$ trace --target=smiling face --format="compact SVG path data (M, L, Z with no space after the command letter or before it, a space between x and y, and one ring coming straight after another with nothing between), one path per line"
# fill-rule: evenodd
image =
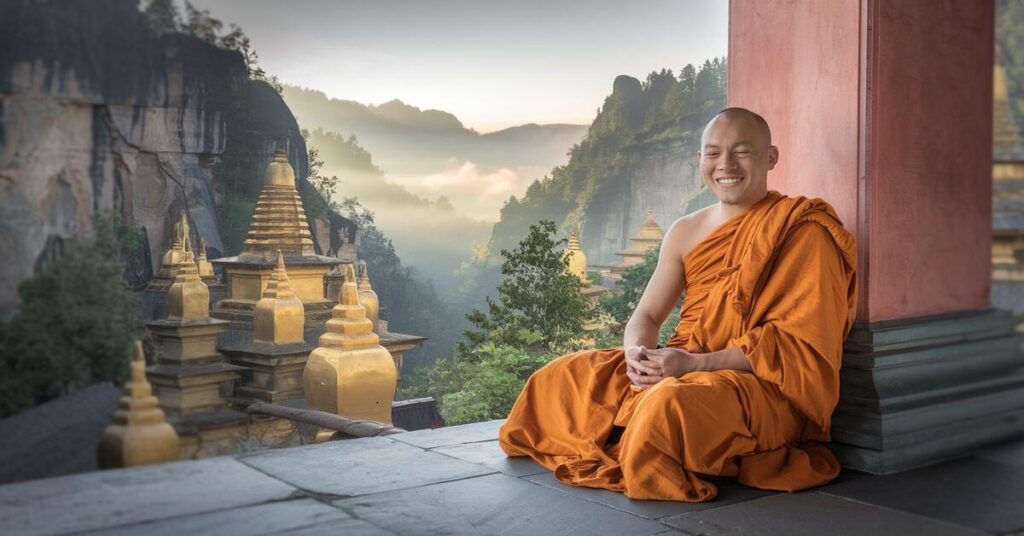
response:
M705 128L698 154L704 183L723 204L749 207L767 194L767 172L773 168L778 160L778 149L771 145L770 134L766 124L761 123L753 113L743 110L725 111L713 118Z

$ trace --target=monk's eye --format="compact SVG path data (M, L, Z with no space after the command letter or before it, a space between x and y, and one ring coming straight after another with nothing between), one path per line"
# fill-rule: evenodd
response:
M720 155L716 152L708 152L710 153L705 153L705 157L708 158L716 158Z
M738 156L747 156L749 153L749 151L745 150L739 150L741 151L737 151L734 153Z

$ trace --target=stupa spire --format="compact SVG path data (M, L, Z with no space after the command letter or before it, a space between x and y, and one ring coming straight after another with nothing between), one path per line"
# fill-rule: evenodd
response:
M152 393L152 388L146 377L146 365L141 341L134 341L130 371L130 378L123 388L124 395L120 399L111 424L105 430L98 449L98 460L100 468L125 467L165 462L180 459L180 448L178 435L165 419L164 413L158 406L158 400Z
M168 292L168 318L175 320L185 320L209 317L209 291L207 285L202 281L189 241L185 240L184 260L179 266L174 281Z
M379 334L379 297L373 289L368 276L368 270L365 260L359 260L360 271L360 275L358 283L358 295L360 304L366 308L366 313L367 317L372 323L374 332Z
M258 197L247 237L244 243L242 255L272 256L278 248L287 254L314 255L312 238L301 199L296 189L294 170L288 161L286 152L279 148L265 171L265 183Z
M257 302L254 313L254 339L256 343L285 344L303 343L304 339L305 316L303 305L294 293L287 274L282 252L277 250L277 264L272 273L263 297Z

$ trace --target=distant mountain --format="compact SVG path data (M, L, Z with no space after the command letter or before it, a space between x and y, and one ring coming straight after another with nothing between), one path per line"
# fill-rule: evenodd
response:
M484 169L513 169L546 170L566 162L566 152L586 135L587 125L552 124L548 125L527 124L488 134L481 134L466 127L451 113L433 109L423 110L394 99L379 105L366 105L353 101L328 98L323 92L292 86L284 86L283 96L301 125L308 129L320 128L347 136L355 135L361 145L373 154L378 164L389 176L430 174L445 166L451 165L452 160L473 162Z
M698 67L687 65L677 76L668 70L650 73L645 81L622 75L614 80L611 94L606 98L585 139L572 147L567 163L551 170L549 175L530 184L523 195L510 197L502 208L500 221L496 223L489 245L489 253L494 258L501 249L509 249L526 235L528 226L544 218L556 222L565 236L577 229L589 263L596 265L618 264L622 259L614 254L628 247L630 236L639 230L650 209L664 230L678 217L712 203L714 199L703 186L695 156L703 124L726 103L726 60L717 58Z

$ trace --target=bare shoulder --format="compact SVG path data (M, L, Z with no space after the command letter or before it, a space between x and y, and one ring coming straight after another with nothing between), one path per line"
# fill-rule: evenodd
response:
M663 248L670 248L675 256L682 262L690 251L704 236L710 221L708 217L713 205L683 216L674 221L665 236Z

